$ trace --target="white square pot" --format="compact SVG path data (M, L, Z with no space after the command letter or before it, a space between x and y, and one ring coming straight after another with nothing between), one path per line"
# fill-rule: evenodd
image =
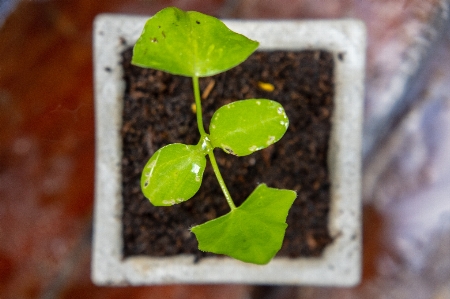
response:
M141 32L147 17L137 17L117 15L101 15L96 18L94 33L96 136L96 174L92 278L95 283L101 285L139 285L185 283L244 283L267 284L298 284L336 286L350 286L359 283L361 275L361 146L366 33L362 22L354 20L308 21L224 21L229 28L259 42L261 50L326 50L333 53L335 64L335 103L328 157L331 182L331 203L329 217L329 231L335 242L327 246L321 258L294 258L276 257L268 265L262 266L245 263L229 258L205 258L195 264L193 255L184 255L163 258L159 257L140 256L123 259L122 254L123 243L121 218L122 208L120 167L122 154L120 130L122 119L124 84L120 62L120 53L129 45L134 44Z

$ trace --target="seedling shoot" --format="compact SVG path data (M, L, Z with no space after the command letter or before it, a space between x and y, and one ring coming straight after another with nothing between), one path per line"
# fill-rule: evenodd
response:
M191 77L195 102L195 110L200 137L199 142L195 145L188 145L179 143L166 145L155 152L144 167L141 178L141 187L145 196L154 206L171 206L188 200L194 196L200 187L207 161L207 155L231 211L223 216L191 228L197 239L200 250L229 256L242 261L257 264L267 264L281 248L286 228L286 216L296 197L296 192L289 190L271 188L263 184L258 185L241 206L236 207L223 179L214 155L214 149L219 148L231 155L245 156L272 145L284 135L290 123L284 109L278 102L267 99L250 99L238 100L220 108L215 112L211 120L209 134L204 130L199 83L199 78L210 76L229 70L246 60L258 47L259 43L230 30L219 19L193 11L185 12L171 6L160 11L146 22L143 32L134 46L132 64L142 67L157 69L176 75Z

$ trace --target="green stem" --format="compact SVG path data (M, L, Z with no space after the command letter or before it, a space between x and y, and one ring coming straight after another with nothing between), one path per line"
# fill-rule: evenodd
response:
M204 129L203 121L202 116L202 110L200 94L199 81L198 76L194 76L193 78L192 76L193 82L193 87L195 100L196 108L196 112L198 127L200 134L202 137L207 135Z
M221 188L229 205L231 209L232 210L236 209L236 207L226 186L224 181L222 177L217 163L214 155L213 151L212 151L208 153L209 158L218 181Z
M221 174L213 152L213 148L209 142L209 135L205 132L203 123L202 112L201 100L200 95L199 80L197 76L192 77L193 81L193 86L196 108L196 113L198 126L201 137L201 140L207 140L208 146L211 150L208 150L208 155L217 179L226 199L231 209L232 210L237 209L226 186ZM203 147L203 143L199 146Z

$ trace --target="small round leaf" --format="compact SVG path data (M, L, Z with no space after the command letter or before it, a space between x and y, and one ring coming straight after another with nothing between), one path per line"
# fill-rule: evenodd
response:
M277 102L265 99L250 99L246 100L236 101L221 107L213 115L210 126L210 138L213 146L222 148L225 152L239 156L245 156L269 146L279 140L285 133L289 124L288 118L282 105Z
M158 206L169 206L183 202L191 198L197 192L200 187L206 163L205 154L195 146L180 144L170 144L159 149L150 159L144 167L141 178L141 188L146 198L148 198L153 205Z

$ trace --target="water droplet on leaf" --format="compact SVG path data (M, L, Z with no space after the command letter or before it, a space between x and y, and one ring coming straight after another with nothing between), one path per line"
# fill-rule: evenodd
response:
M278 114L281 115L284 113L284 109L282 107L278 107L277 110Z
M270 145L274 143L275 141L275 136L269 136L269 138L267 142L267 145Z

